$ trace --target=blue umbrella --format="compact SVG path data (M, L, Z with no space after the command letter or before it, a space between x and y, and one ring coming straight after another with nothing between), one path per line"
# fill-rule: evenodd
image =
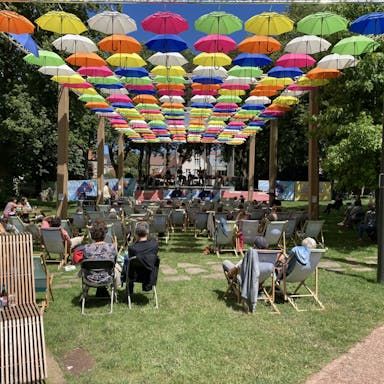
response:
M237 109L228 109L214 108L213 110L214 112L225 113L233 113L237 111Z
M148 71L144 68L130 68L126 67L128 68L117 68L115 71L116 74L120 76L133 77L137 77L139 78L148 76Z
M293 78L298 77L303 75L303 71L296 67L287 67L277 66L268 71L268 76L278 78Z
M156 94L156 91L154 90L144 90L130 89L129 91L130 93L139 94L145 94L152 95Z
M223 80L221 78L217 77L192 77L192 81L196 83L205 84L222 84L223 82Z
M176 35L170 34L161 34L163 35L158 35L152 38L145 43L145 44L149 50L166 53L169 52L180 52L188 48L186 43L183 39Z
M112 108L93 108L95 109L90 109L94 112L114 112L114 109Z
M209 103L192 103L191 106L193 108L206 108L208 109L213 108L213 104Z
M264 110L265 108L265 106L263 105L247 104L244 104L242 107L242 109L247 110Z
M117 108L134 108L134 105L132 103L118 102L116 103L112 103L112 107Z
M267 55L261 54L256 54L242 53L237 56L233 61L234 66L235 65L244 66L254 66L261 67L266 66L272 64L273 60L269 57Z
M384 33L384 12L372 12L374 13L369 13L362 16L358 18L350 24L350 31L361 34L368 35L378 35Z
M39 57L38 48L38 47L32 36L29 34L14 34L10 33L11 38L21 45L27 50L33 54L34 56Z
M266 123L267 122L263 120L260 120L256 121L250 121L248 124L248 126L264 126Z
M124 85L120 83L115 83L117 84L95 84L95 87L99 88L110 89L117 89L124 88Z

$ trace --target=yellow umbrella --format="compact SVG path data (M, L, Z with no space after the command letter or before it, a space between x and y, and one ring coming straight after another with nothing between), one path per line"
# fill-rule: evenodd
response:
M96 95L98 94L96 90L93 88L69 88L79 94L86 95Z
M245 95L245 91L243 90L235 90L225 89L221 89L217 92L221 95L231 95L240 96Z
M107 60L108 63L113 66L130 67L142 67L146 65L146 63L138 54L134 53L130 54L124 53L118 53L111 55Z
M292 20L286 16L275 12L264 12L254 16L249 19L245 22L245 30L254 34L259 35L276 36L291 31L293 28L294 24Z
M222 66L226 66L230 65L232 61L230 57L227 55L223 53L209 53L203 52L198 55L193 59L193 63L196 65L209 66L217 67Z
M151 71L152 75L165 76L184 76L186 75L186 71L180 66L175 66L167 67L159 65L159 66L154 67Z
M293 83L293 80L290 78L280 78L268 77L264 77L259 83L259 84L267 86L285 86L289 85Z
M278 96L274 101L275 104L290 106L295 105L299 103L299 99L297 97L289 96Z
M35 22L42 29L46 30L60 34L80 34L83 32L87 31L87 27L83 23L76 15L67 12L61 11L51 11L39 17Z
M297 81L297 84L300 86L321 86L325 85L329 83L329 80L323 79L309 79L309 78L305 76L301 76Z
M85 82L85 79L79 75L75 74L76 75L66 76L55 76L51 77L51 80L59 83L76 84L80 84Z

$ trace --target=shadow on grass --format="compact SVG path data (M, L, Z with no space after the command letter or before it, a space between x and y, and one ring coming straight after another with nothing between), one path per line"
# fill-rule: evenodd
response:
M323 269L328 272L336 274L350 277L359 279L369 283L377 285L377 281L375 279L366 277L364 275L351 273L349 272L332 270L330 269ZM343 260L342 258L341 260Z
M227 307L239 312L244 312L244 310L241 304L237 303L237 302L234 298L230 296L226 297L225 294L225 292L217 289L213 290L213 292L217 294L217 300L220 301L225 302L225 303Z
M372 268L372 269L376 268L376 264L373 264L367 263L363 261L353 260L348 260L343 258L329 257L325 256L321 259L326 259L332 261L339 262L345 264L352 265L357 266L355 265L366 267Z

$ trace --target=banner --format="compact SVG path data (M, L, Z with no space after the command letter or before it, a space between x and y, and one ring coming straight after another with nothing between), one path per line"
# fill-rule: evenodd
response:
M295 185L295 200L298 201L308 201L308 182L296 182ZM329 182L320 182L319 185L319 201L328 201L332 200L332 192L331 183Z
M276 183L275 194L277 199L280 200L289 201L293 201L295 197L295 182L291 181L277 181ZM258 189L263 192L268 193L269 191L269 181L267 180L259 180L258 185Z

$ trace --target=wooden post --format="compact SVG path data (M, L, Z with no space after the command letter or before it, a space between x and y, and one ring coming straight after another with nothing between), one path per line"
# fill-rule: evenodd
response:
M309 219L318 219L319 215L319 165L318 144L318 140L316 136L317 126L315 122L312 119L309 124L309 135L308 158L308 211ZM319 96L318 89L316 88L310 92L309 99L309 110L310 116L314 117L318 115L319 111Z
M277 176L277 166L278 162L277 155L278 133L278 120L271 120L270 126L270 130L269 163L269 202L271 203L275 197L275 192Z
M249 141L249 157L248 178L248 201L252 201L253 199L254 185L255 162L255 153L256 135L251 135Z
M123 133L119 133L118 142L118 176L117 174L118 179L118 183L119 191L123 197L124 193L124 146L125 142Z
M228 178L232 178L234 177L235 165L235 146L232 146L232 151L230 159L227 165L227 176Z
M104 200L103 196L104 180L104 157L105 135L105 120L102 116L99 121L97 132L97 192L97 204L103 204Z
M68 153L69 131L69 91L67 87L59 86L58 105L58 138L57 161L57 216L63 218L67 218L68 202Z

